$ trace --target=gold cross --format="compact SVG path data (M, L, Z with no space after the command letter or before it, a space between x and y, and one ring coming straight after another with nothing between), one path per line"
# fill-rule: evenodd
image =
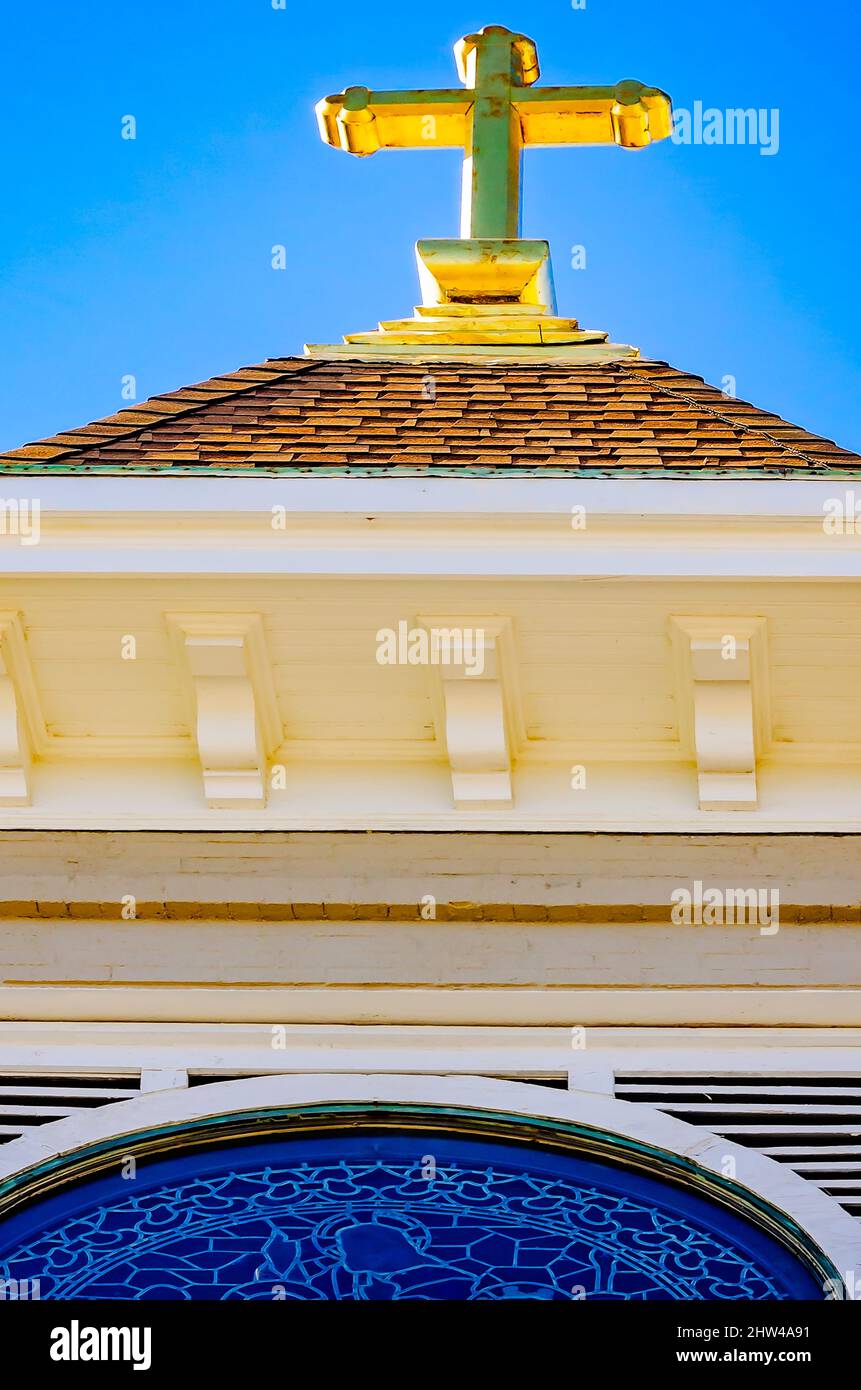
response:
M454 50L463 89L372 92L358 85L321 101L316 108L323 141L360 157L388 148L450 147L465 150L461 227L462 238L518 238L520 228L521 154L523 147L580 144L615 144L637 149L670 135L671 103L665 92L626 80L613 87L534 87L540 71L534 42L501 26L489 26L460 40Z

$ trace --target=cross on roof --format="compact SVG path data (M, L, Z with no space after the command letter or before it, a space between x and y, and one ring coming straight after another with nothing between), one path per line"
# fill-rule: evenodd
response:
M465 153L460 236L467 238L518 238L520 231L521 154L523 147L580 144L616 144L626 148L641 148L671 133L671 102L664 92L631 80L612 86L535 87L540 68L534 41L500 26L489 26L455 44L455 58L464 89L371 92L359 85L319 102L317 112L322 138L329 144L361 157L385 148L460 147Z

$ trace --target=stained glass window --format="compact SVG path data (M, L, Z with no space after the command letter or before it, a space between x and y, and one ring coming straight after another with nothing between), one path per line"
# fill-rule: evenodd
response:
M101 1299L471 1300L512 1298L625 1300L788 1299L823 1297L813 1277L785 1247L722 1207L668 1182L575 1155L454 1135L349 1132L320 1138L296 1137L182 1153L168 1160L140 1163L135 1178L109 1176L67 1188L0 1224L0 1279L39 1279L41 1298Z

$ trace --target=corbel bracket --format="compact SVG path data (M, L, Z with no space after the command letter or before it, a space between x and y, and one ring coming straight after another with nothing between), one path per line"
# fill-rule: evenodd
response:
M44 750L47 736L20 616L13 612L0 613L0 806L28 806L31 800L30 777L31 759Z
M670 621L676 651L681 741L697 763L700 810L749 810L757 807L756 761L769 737L767 682L766 626L764 618L705 618L673 617Z
M284 738L265 642L262 620L258 615L199 615L173 614L167 616L184 672L194 713L194 724L207 804L214 808L262 808L266 802L267 758Z
M516 677L511 619L458 616L419 617L416 625L429 631L429 651L455 659L434 661L438 735L445 748L451 772L453 798L455 809L496 809L512 805L512 750L518 747L523 736Z

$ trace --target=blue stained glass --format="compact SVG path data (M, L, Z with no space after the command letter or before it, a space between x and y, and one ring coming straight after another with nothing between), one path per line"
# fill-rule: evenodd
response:
M806 1268L780 1244L719 1205L670 1183L578 1156L517 1145L435 1134L350 1133L319 1138L296 1137L183 1153L169 1160L140 1164L135 1179L112 1176L69 1187L0 1224L0 1279L39 1279L41 1298L222 1300L226 1299L349 1300L454 1299L748 1300L822 1298L822 1291Z

